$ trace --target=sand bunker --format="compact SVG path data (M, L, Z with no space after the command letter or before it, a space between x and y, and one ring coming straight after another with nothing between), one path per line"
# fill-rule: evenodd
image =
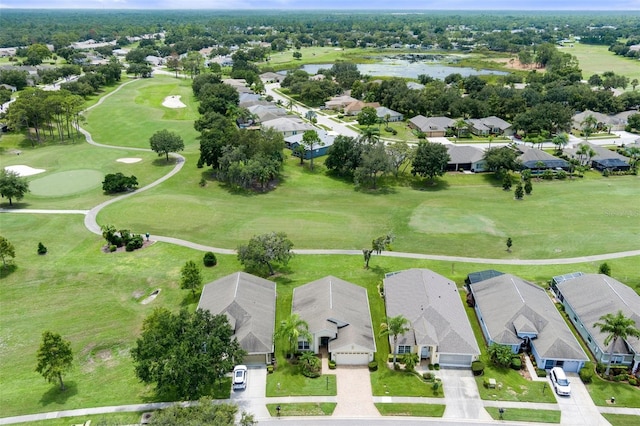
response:
M186 106L185 104L180 101L181 96L179 95L173 95L165 98L162 104L164 106L170 108L185 108Z
M142 159L140 158L120 158L116 160L118 162L130 164L135 163L142 161Z
M5 167L5 170L14 172L23 177L25 176L29 176L41 173L47 171L44 169L36 169L29 166L23 165L12 165L14 166L9 166Z

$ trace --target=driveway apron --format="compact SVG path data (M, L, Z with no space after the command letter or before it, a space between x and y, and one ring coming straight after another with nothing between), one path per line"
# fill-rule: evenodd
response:
M240 412L245 411L254 415L256 419L271 418L265 404L266 378L267 374L266 367L262 366L256 367L249 366L247 377L247 387L243 390L232 391L231 396L231 402L237 404Z
M611 425L600 413L590 396L585 386L577 374L567 373L571 387L571 396L567 397L560 396L556 396L561 413L561 425L579 425L592 426ZM549 383L552 389L554 387Z
M455 419L491 420L491 417L485 409L479 395L476 382L471 371L464 369L443 369L436 373L437 377L441 378L444 392L444 402L446 406L443 418Z
M373 403L370 374L367 366L338 366L335 371L337 383L337 405L333 415L337 417L378 417L380 415Z

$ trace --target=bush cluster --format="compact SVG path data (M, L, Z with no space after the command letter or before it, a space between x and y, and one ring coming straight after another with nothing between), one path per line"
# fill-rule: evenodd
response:
M217 265L217 259L214 253L212 252L206 252L203 258L203 262L206 267L212 267Z
M117 231L113 226L108 225L102 227L103 235L109 246L109 251L116 251L117 247L125 247L126 251L132 251L144 246L144 240L141 234L133 234L128 230L125 229Z
M378 365L377 361L371 361L370 363L369 361L368 367L370 371L377 371L378 367Z
M472 362L471 367L472 371L475 376L479 376L482 375L485 367L485 364L481 361L477 360Z
M592 382L594 373L594 368L592 363L588 362L587 362L579 372L579 375L583 383L587 384Z
M513 357L511 360L511 362L510 367L514 370L521 370L522 368L522 362L520 358L521 357Z
M540 377L546 377L547 375L546 370L542 369L537 369L536 372L537 376Z
M39 255L43 255L47 253L47 248L41 243L43 242L39 242L38 245L37 252Z

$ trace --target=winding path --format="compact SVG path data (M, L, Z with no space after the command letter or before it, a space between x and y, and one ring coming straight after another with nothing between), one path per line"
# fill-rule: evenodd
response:
M640 249L628 251L567 258L537 259L503 259L481 258L401 252L383 251L380 256L467 263L513 265L549 265L570 264L599 261L636 256L640 256ZM168 174L153 182L132 192L114 197L88 210L61 210L27 209L16 210L12 209L0 209L0 213L72 214L85 214L84 225L91 232L98 235L103 234L97 222L97 215L104 207L157 186L169 179L180 171L185 163L185 158L177 153L170 153L171 157L176 160L176 165ZM209 246L173 237L154 235L153 240L182 246L201 251L209 251L220 254L236 254L236 250ZM292 252L299 255L346 255L361 256L363 251L357 250L323 249L299 249ZM147 148L126 147L102 144L94 141L91 134L81 127L80 131L84 136L89 144L102 148L150 152ZM122 88L139 80L132 80L122 84L116 89L103 97L95 104L89 107L87 111L92 109L103 103L105 99L116 93ZM274 91L272 86L268 91L276 97L281 96Z

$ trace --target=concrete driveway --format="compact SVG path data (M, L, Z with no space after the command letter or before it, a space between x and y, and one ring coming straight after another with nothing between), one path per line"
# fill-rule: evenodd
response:
M378 417L380 415L373 402L370 374L367 366L338 366L335 371L337 383L337 405L332 416L339 417Z
M476 382L470 369L441 369L434 374L441 379L444 392L444 400L443 402L446 406L443 418L452 419L460 419L491 420L492 418L485 409L479 394Z
M238 405L240 412L245 411L253 414L257 418L266 418L270 417L265 404L266 381L267 371L265 366L248 366L247 382L247 386L245 390L232 390L231 395L231 402Z
M570 382L571 390L571 396L556 396L557 401L561 412L561 425L589 425L593 426L610 425L602 416L590 396L585 386L577 374L573 373L567 373ZM553 389L550 379L549 380L549 387Z

